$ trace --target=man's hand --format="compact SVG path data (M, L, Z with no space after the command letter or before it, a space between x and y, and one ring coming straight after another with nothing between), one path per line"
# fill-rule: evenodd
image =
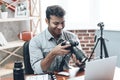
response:
M52 53L55 55L64 55L69 53L71 51L66 49L67 48L68 48L72 45L67 45L61 46L61 44L58 44L56 47L51 50L51 54Z
M57 55L64 55L69 53L71 51L66 49L67 48L71 46L72 45L67 45L61 46L61 44L58 45L50 51L48 55L42 60L41 64L43 71L46 71L50 66L52 62Z
M77 65L81 65L82 63L78 60L77 59L75 55L73 53L72 56L71 56L73 60L73 62Z

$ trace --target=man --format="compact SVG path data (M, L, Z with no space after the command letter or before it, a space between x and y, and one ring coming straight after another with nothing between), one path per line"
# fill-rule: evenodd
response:
M69 63L70 58L71 54L69 49L65 49L68 48L72 45L61 45L61 42L65 40L70 40L70 39L79 41L79 40L76 35L75 35L72 33L67 31L63 31L63 29L65 26L65 22L64 17L65 13L64 8L63 10L60 6L56 5L52 5L54 6L48 6L46 10L46 20L45 18L47 25L48 23L48 27L45 31L41 32L41 33L30 40L29 49L30 55L30 59L31 65L35 73L35 74L39 74L45 72L49 72L58 71L62 70L60 68L62 67L63 70L68 69L68 64L66 63ZM74 54L73 57L74 55L74 60L77 61L75 58ZM64 63L61 67L60 65L64 62ZM80 45L79 46L81 49Z

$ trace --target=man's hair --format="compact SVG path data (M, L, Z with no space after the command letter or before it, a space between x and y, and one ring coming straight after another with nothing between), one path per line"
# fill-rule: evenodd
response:
M49 21L50 19L50 17L51 15L59 17L64 17L65 13L65 10L61 7L57 5L52 5L54 6L48 6L46 10L46 17Z

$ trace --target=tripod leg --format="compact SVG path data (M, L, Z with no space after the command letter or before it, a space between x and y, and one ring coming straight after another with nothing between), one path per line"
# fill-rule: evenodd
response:
M90 60L93 55L95 49L100 39L99 37L96 43L90 56L88 59L89 62Z
M100 59L104 58L103 57L103 39L104 38L100 37Z
M109 57L108 52L106 46L104 38L103 41L103 46L104 50L105 58L108 57Z

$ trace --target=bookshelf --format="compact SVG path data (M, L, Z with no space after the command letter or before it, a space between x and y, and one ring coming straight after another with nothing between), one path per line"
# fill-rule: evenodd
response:
M31 31L35 33L36 29L37 28L41 28L40 25L41 24L40 19L40 14L41 16L40 10L40 0L25 0L29 2L29 12L30 16L29 14L30 17L18 17L8 18L10 17L2 19L0 17L0 23L5 23L6 24L8 22L25 21L29 21L30 27L29 25L30 31ZM22 48L25 41L19 40L15 40L10 42L9 42L5 45L4 46L0 46L0 51L4 52L5 53L10 55L8 55L1 60L0 61L0 65L3 63L12 56L12 55L16 57L22 58L24 57L18 54L15 53L20 50ZM15 50L10 52L9 50L8 52L8 49L12 49L13 48L17 48ZM12 6L12 4L8 4L11 6ZM4 27L2 26L0 26L0 27ZM37 6L38 4L39 6Z

